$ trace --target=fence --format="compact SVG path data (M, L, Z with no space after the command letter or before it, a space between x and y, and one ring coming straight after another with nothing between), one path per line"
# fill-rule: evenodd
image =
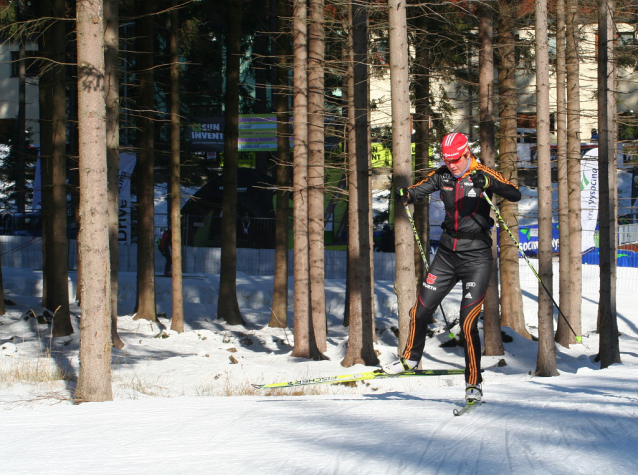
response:
M0 236L0 252L3 266L36 269L42 269L42 243L41 238L14 236ZM221 248L183 247L183 272L190 273L220 274ZM274 249L237 249L237 271L248 275L265 276L274 275ZM325 279L346 279L346 251L325 251ZM395 254L374 252L374 279L378 281L392 281L395 277ZM634 292L638 285L638 269L627 267L617 267L617 292ZM137 245L119 245L119 272L136 272ZM599 291L599 265L583 265L583 291ZM532 284L536 282L536 278L522 258L519 262L521 283ZM77 269L77 244L75 240L69 240L68 253L69 270ZM156 269L164 269L165 260L156 249L155 256ZM554 278L555 291L558 291L558 267L555 261ZM293 276L293 250L289 254L289 275ZM530 262L537 268L537 260L532 258ZM636 232L628 229L627 233Z

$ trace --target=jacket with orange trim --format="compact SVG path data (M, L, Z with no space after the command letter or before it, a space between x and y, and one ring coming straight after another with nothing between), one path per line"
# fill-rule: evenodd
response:
M481 249L491 247L490 232L493 222L490 217L490 207L486 200L481 198L481 190L475 187L470 178L473 171L480 171L489 177L489 186L485 191L491 200L494 193L510 201L516 202L521 199L520 190L496 171L479 163L472 157L469 169L460 178L455 178L445 165L432 172L423 180L408 188L411 200L415 202L439 190L446 212L446 216L442 226L445 231L441 237L441 245L456 251Z

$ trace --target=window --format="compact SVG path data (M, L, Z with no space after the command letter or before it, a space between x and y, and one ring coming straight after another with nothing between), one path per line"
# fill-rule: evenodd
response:
M617 36L618 42L618 46L620 47L634 45L635 43L635 32L631 31L629 32L618 32Z
M26 66L26 77L35 77L39 74L38 55L38 51L26 51L26 56L25 60ZM11 51L11 77L19 77L19 51Z

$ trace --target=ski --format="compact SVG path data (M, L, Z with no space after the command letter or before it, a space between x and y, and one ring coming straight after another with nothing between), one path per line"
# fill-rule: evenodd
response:
M455 409L453 410L454 416L460 416L471 411L485 403L481 401L482 402L474 402L468 403L463 407L460 409Z
M378 379L387 379L420 376L429 376L460 375L465 374L465 369L459 369L421 370L412 370L397 374L388 374L379 369L373 371L344 375L330 376L292 381L268 384L252 384L253 387L259 389L265 389L294 387L321 384L328 384Z

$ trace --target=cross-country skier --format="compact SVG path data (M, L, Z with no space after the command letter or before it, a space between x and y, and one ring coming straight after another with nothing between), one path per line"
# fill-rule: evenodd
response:
M385 373L396 374L415 368L421 359L424 349L427 326L437 307L458 281L462 281L462 296L460 312L460 323L464 337L466 372L466 401L470 403L480 402L482 395L480 363L481 359L481 344L477 323L490 278L492 266L492 247L491 228L494 222L490 217L490 205L480 196L484 191L491 199L493 192L513 202L521 200L521 194L517 187L496 171L479 163L470 150L467 137L460 133L452 133L444 136L441 148L444 164L417 184L396 190L397 199L405 204L412 204L438 190L446 210L446 216L442 226L443 230L438 250L425 279L414 306L410 311L410 324L406 347L398 361L382 366Z

